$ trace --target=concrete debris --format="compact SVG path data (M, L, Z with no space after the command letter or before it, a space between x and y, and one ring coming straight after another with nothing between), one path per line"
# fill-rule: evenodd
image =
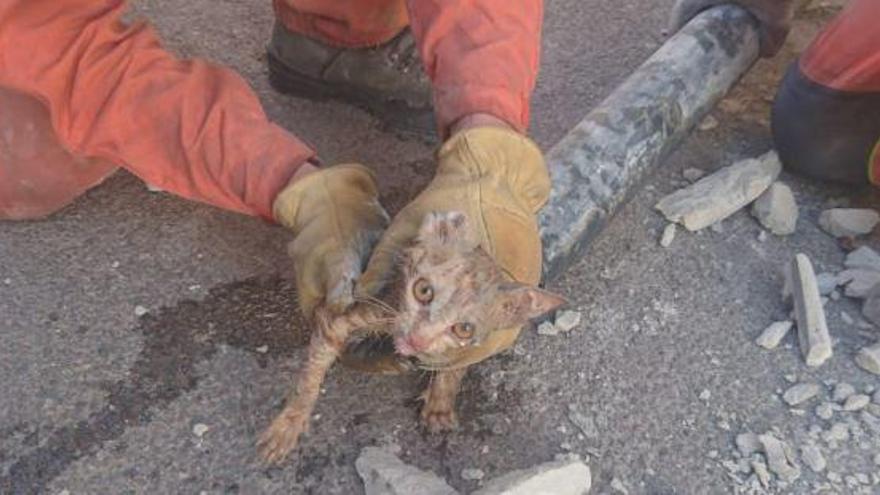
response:
M670 246L674 239L676 232L677 228L677 224L673 223L667 224L662 233L661 237L659 241L660 246L666 248Z
M690 182L695 182L699 180L705 176L707 172L701 169L691 167L683 170L682 174L685 179Z
M598 429L592 417L581 413L576 408L574 404L570 404L568 416L569 420L588 438L597 438L599 435Z
M793 406L800 404L816 396L820 390L819 385L814 383L801 383L788 388L783 395L783 399L788 405Z
M620 479L615 477L612 480L610 484L611 489L616 493L624 495L629 495L629 491Z
M708 401L711 397L711 392L707 389L703 389L705 390L702 390L698 397L700 400L704 401Z
M842 422L833 423L830 428L822 434L823 440L829 443L840 442L848 440L850 436L849 428L847 424Z
M452 495L458 493L442 479L431 472L422 470L404 463L392 453L377 447L366 447L361 452L355 463L356 469L364 484L366 495Z
M554 324L561 332L567 332L575 328L581 322L581 313L577 311L567 310L563 310L556 315Z
M816 445L808 444L801 447L801 457L806 465L814 472L818 473L824 470L827 465L826 461L820 449Z
M540 323L537 328L537 332L539 335L554 336L559 335L560 331L552 322L548 321L543 321L545 322Z
M750 463L752 470L755 474L761 484L765 489L769 488L770 480L770 474L768 470L767 471L767 466L763 459L760 455L756 455L757 459L753 459Z
M846 257L843 265L848 268L859 269L867 269L876 271L880 271L880 254L868 246L862 246L849 253Z
M164 190L158 186L146 182L144 183L146 188L149 192L159 193L160 192L164 192Z
M856 393L855 388L851 384L844 382L840 382L835 385L832 393L832 397L831 397L834 402L841 402L845 400L852 395Z
M738 434L735 440L737 448L742 457L746 458L750 456L754 453L760 451L762 447L757 435L750 432Z
M774 234L781 236L789 235L795 232L798 215L798 208L790 188L786 185L776 181L753 203L751 213L764 227Z
M813 367L819 366L832 356L832 345L812 265L805 254L797 254L792 262L790 272L790 278L800 345L801 350L807 365Z
M768 326L760 335L756 340L756 344L768 350L776 348L787 334L793 325L793 321L777 321Z
M858 411L866 407L871 401L869 396L862 394L855 394L848 397L843 405L843 410L849 412Z
M834 237L854 237L870 233L880 220L880 214L871 209L835 208L823 211L820 215L818 223L823 230Z
M862 314L865 318L865 319L874 324L880 325L880 291L876 287L867 294L862 306Z
M471 495L532 495L536 494L581 495L588 493L591 487L591 474L588 466L581 461L552 461L529 469L512 472L490 481L481 489Z
M743 160L720 170L691 185L661 199L655 207L670 221L681 223L690 231L696 231L721 221L753 201L771 185L781 171L781 164L774 150L756 158Z
M824 296L828 296L835 290L838 285L838 279L836 274L824 272L816 275L817 284L820 294Z
M872 431L875 436L880 436L880 417L870 413L867 408L859 413L859 416L862 422Z
M147 308L141 305L136 305L134 309L134 313L136 317L141 317L147 314L149 311Z
M873 344L874 345L862 348L856 355L855 360L856 364L865 370L876 375L880 375L880 343Z
M201 438L208 432L210 428L208 425L201 423L197 423L192 427L192 432L196 437Z
M460 475L463 480L472 481L476 481L480 480L484 478L485 474L481 469L473 468L467 468L462 470Z
M269 346L267 345L261 345L263 346L256 347L255 350L257 353L264 354L268 352L269 348Z
M826 420L830 420L833 416L835 409L835 405L829 402L823 402L817 406L815 411L816 415L822 419Z
M795 464L786 445L771 433L766 433L758 437L766 455L769 468L773 472L782 480L786 482L792 482L800 476L800 470Z
M840 284L845 285L844 293L849 297L858 298L866 298L874 287L880 285L880 272L864 269L848 269L838 273L838 279Z
M718 120L708 113L703 119L697 126L700 131L708 131L717 128L719 124Z

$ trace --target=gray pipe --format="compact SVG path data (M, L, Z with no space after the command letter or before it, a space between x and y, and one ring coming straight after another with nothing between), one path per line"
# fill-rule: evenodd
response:
M711 8L697 16L672 37L607 98L593 110L547 153L547 161L553 184L551 196L539 217L543 245L545 281L560 275L566 267L583 255L589 244L650 173L658 167L758 58L759 46L756 21L746 12L733 4Z

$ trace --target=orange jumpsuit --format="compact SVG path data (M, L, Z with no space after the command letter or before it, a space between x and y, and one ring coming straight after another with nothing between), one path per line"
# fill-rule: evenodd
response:
M5 0L0 3L0 218L35 218L55 211L120 167L169 192L226 209L271 219L272 202L300 165L313 156L315 152L290 133L268 121L258 100L244 80L232 71L200 60L181 60L162 48L154 31L144 23L128 25L119 20L125 6L124 0ZM425 68L434 85L435 109L441 130L468 113L486 112L525 130L528 119L529 98L537 75L542 0L509 1L505 0L273 0L277 18L290 29L341 46L357 47L381 44L411 24Z

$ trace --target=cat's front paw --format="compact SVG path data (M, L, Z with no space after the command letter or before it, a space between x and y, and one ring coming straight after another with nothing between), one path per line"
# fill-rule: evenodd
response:
M257 443L260 456L266 464L277 464L283 461L292 450L296 447L299 436L306 430L306 422L302 415L282 412L263 433Z
M431 434L455 429L458 425L457 415L454 410L454 406L446 401L433 401L429 398L425 403L421 411L421 419L423 424Z

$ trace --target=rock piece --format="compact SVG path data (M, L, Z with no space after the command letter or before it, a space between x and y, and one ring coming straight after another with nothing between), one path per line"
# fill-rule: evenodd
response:
M750 432L738 434L735 440L737 448L742 457L746 458L750 456L754 453L760 451L762 447L757 435Z
M670 246L674 239L676 232L677 228L677 224L673 223L669 223L664 229L659 242L660 245L665 248Z
M558 313L555 319L554 325L562 332L567 332L575 328L581 322L581 312L569 310L565 310Z
M862 315L870 322L876 325L880 325L880 291L876 287L867 294L862 306Z
M880 271L880 254L868 246L862 246L849 253L846 257L844 264L847 268L860 269L868 269L876 271Z
M147 308L141 305L136 305L134 309L134 313L136 317L141 317L147 314L149 311Z
M201 438L208 432L210 428L208 425L201 423L197 423L193 426L192 431L196 437Z
M843 410L848 412L857 411L862 409L866 407L871 401L869 396L862 394L855 394L848 397L843 405Z
M655 207L669 220L683 224L690 231L700 230L726 218L751 202L767 189L780 173L781 165L775 151L771 151L759 157L740 161L722 169L706 177L691 185L661 199Z
M790 188L784 184L775 182L753 203L751 213L764 227L774 234L782 236L791 234L795 232L798 215L798 208Z
M777 347L793 326L793 322L789 321L777 321L768 326L755 341L757 345L769 350Z
M539 335L554 336L558 335L560 332L558 328L550 321L545 321L540 323L537 328L537 332Z
M490 481L481 489L471 495L532 495L536 494L585 495L591 488L591 474L588 466L581 461L554 461L528 469L512 472Z
M783 399L788 405L793 406L800 404L812 398L818 394L820 390L819 385L814 383L801 383L793 386L786 390L783 395Z
M869 209L835 208L823 211L820 215L819 220L819 226L826 232L834 237L853 237L870 233L880 220L880 214L873 210Z
M592 417L581 413L571 404L569 407L568 419L588 438L597 438L599 435L595 422Z
M356 469L364 484L366 495L407 495L414 494L437 495L452 495L458 493L442 479L431 472L422 470L404 463L393 454L380 448L374 447L365 447L355 462Z
M823 440L830 443L835 442L839 442L848 440L850 436L849 428L847 424L842 422L833 423L830 428L822 434Z
M466 468L461 471L461 479L469 481L477 481L483 479L485 475L484 471L480 469L472 468Z
M835 408L833 404L828 402L824 402L817 406L815 411L816 415L822 419L826 420L830 420L833 416Z
M856 364L865 370L876 375L880 375L880 342L871 346L862 348L856 355L855 360Z
M761 484L765 489L769 488L770 480L770 475L767 469L767 467L763 459L755 459L751 461L750 465L753 471Z
M790 482L798 478L800 474L800 470L793 462L784 443L770 433L758 436L759 440L763 447L765 452L770 470L776 474L783 481Z
M614 477L610 484L611 489L616 493L624 495L629 495L629 491L622 481L618 478Z
M682 174L684 178L690 182L696 182L702 178L706 175L706 171L701 169L697 168L690 167L683 170Z
M816 275L817 284L819 291L821 295L826 296L830 295L836 288L838 284L838 280L837 275L828 272L824 272Z
M813 367L819 366L832 356L832 345L827 326L825 315L812 265L805 254L797 254L792 262L790 272L790 278L800 345L801 350L807 365Z
M848 383L844 382L840 382L835 385L832 394L832 400L835 402L841 402L845 400L852 395L856 393L856 391L854 387Z
M801 456L803 460L811 470L818 473L822 471L826 468L827 463L819 448L812 444L806 444L801 449Z
M838 273L838 280L840 284L845 285L844 293L849 297L860 298L866 298L874 288L880 285L880 272L866 269L848 269Z
M708 131L714 129L718 127L719 123L717 119L711 115L706 115L701 122L697 126L700 131Z

